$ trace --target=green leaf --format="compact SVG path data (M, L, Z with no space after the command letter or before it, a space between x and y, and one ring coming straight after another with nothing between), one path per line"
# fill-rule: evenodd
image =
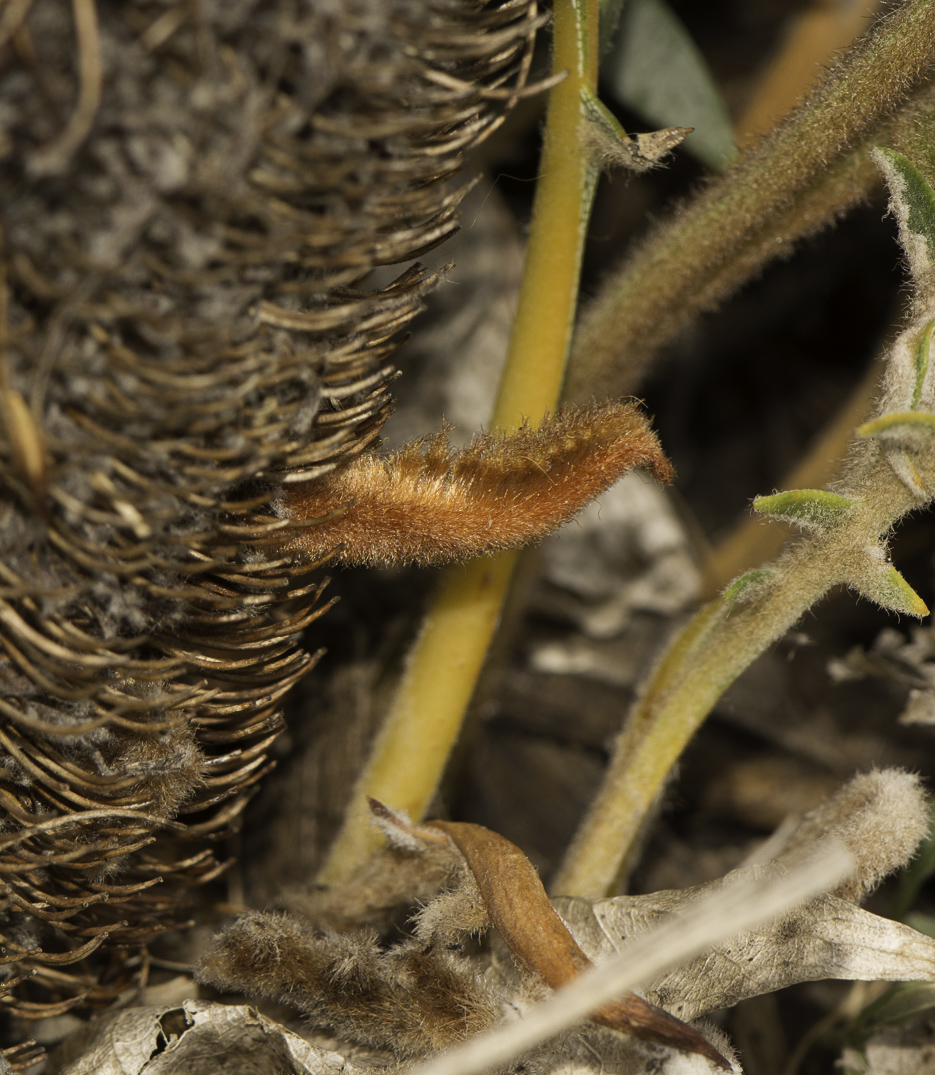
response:
M914 354L914 364L915 380L911 405L911 409L915 410L919 404L926 375L928 371L930 360L931 339L935 321L930 321L923 330Z
M928 261L935 261L935 193L921 172L902 155L892 150L880 149L875 151L876 162L883 172L891 191L896 215L899 222L902 242L912 261L912 254L906 232L923 239L928 249Z
M878 550L871 550L868 567L860 576L849 576L846 582L863 596L890 611L920 618L929 615L929 610L925 603L915 592L893 565L879 558L880 554Z
M857 432L859 436L898 440L907 436L916 438L918 434L929 435L935 433L935 414L917 411L895 412L882 415L858 427Z
M807 529L827 529L839 523L856 502L852 499L822 490L805 489L788 491L770 496L758 497L754 500L752 506L755 511L783 521L790 522Z
M741 575L729 584L722 593L722 599L725 604L732 604L742 600L749 599L754 593L760 589L761 585L771 578L772 572L767 569L753 569Z
M662 127L693 127L696 131L686 140L685 147L707 166L722 170L736 155L730 119L719 92L701 54L680 21L663 0L627 0L620 20L617 41L602 66L602 76L616 99L650 123Z

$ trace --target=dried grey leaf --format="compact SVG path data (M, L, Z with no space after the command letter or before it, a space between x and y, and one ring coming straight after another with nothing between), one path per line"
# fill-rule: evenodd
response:
M194 1071L201 1075L357 1075L363 1070L336 1053L318 1048L249 1007L190 1001L176 1007L130 1008L103 1016L66 1041L58 1057L54 1057L49 1075L181 1075Z
M931 628L915 626L910 630L909 637L891 627L883 628L867 651L856 645L842 658L836 658L829 662L828 672L833 682L838 683L877 677L910 689L904 709L899 718L900 724L935 724L935 637Z
M935 725L935 691L929 690L912 689L909 693L906 705L899 718L899 723L905 725Z
M927 834L930 822L927 798L916 775L897 768L889 768L856 775L824 803L804 816L798 826L790 835L778 860L787 866L812 852L820 840L831 835L842 841L854 856L857 864L854 874L836 887L832 894L857 903L875 889L883 879L905 865Z
M818 896L766 925L744 932L657 979L646 991L646 998L684 1019L692 1019L744 999L801 982L827 978L900 981L935 980L935 941L903 924L871 914L836 896ZM644 933L666 917L681 912L741 874L777 867L750 867L711 883L683 890L592 901L575 898L562 898L552 901L586 953L598 963L618 951L624 941Z
M481 1075L502 1064L522 1057L573 1028L576 1023L613 998L653 980L665 970L708 950L714 945L762 922L773 921L835 884L853 868L853 858L838 841L829 841L814 858L777 877L776 871L747 871L706 895L674 920L663 922L599 966L593 967L545 1000L505 1023L411 1069L409 1075Z
M638 473L629 474L589 506L575 520L543 543L542 554L548 591L539 595L538 602L572 620L589 639L604 639L619 636L638 610L670 615L684 612L698 597L702 581L686 529L664 493ZM577 655L566 651L564 664L574 666ZM575 673L575 667L561 669Z
M828 673L836 683L858 680L868 677L881 678L897 684L925 690L935 688L935 636L931 627L913 626L907 635L891 626L881 630L869 648L855 646L842 658L836 658L828 663Z
M663 1049L595 1026L586 1026L567 1037L558 1048L545 1048L524 1061L524 1067L533 1075L711 1075L713 1066L701 1056ZM731 1061L733 1075L742 1075L741 1068L727 1037L715 1025L706 1023L701 1029L717 1050Z

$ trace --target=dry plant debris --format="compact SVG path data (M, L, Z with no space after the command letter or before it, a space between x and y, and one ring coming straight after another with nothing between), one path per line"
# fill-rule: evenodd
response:
M648 985L645 998L632 994L595 1008L591 1022L662 1047L692 1053L725 1070L736 1070L704 1033L682 1022L796 982L833 977L874 980L935 980L935 941L906 926L862 910L854 904L911 857L928 826L927 802L916 778L897 769L858 775L826 803L802 819L772 864L746 867L711 885L644 896L592 900L561 898L551 904L531 863L513 843L479 825L440 821L415 826L379 802L370 803L377 823L401 856L410 856L416 876L421 864L447 862L448 884L413 917L411 939L380 949L374 929L322 930L298 916L253 912L240 918L222 934L198 970L200 979L230 991L271 998L299 1008L315 1025L334 1031L341 1040L391 1052L398 1058L432 1054L496 1023L506 1011L527 1005L545 987L560 989L640 935L733 884L746 873L777 877L818 851L831 832L852 854L850 873L831 890L692 959ZM516 965L513 974L488 953L464 952L466 937L494 926ZM333 917L343 898L336 893L330 902Z
M249 1007L186 1001L181 1006L165 1008L136 1008L110 1013L96 1020L53 1061L55 1075L166 1075L185 1070L200 1075L357 1075L358 1067L334 1052L318 1048Z
M503 5L443 0L433 5L349 3L335 13L326 5L208 3L199 7L36 0L3 8L0 330L0 478L3 484L0 584L0 789L4 1006L30 1018L111 1000L130 982L119 957L108 957L106 981L91 962L69 971L105 943L131 947L190 916L182 893L225 868L216 852L269 767L268 750L283 727L281 699L314 662L298 635L323 609L309 566L274 551L300 525L273 512L283 486L317 477L372 445L388 412L394 350L439 273L412 264L385 286L370 289L365 279L374 267L408 261L454 233L464 185L452 184L465 152L496 128L525 85L538 17L534 1Z
M172 0L10 0L0 8L0 531L0 1003L20 1021L104 1008L147 982L155 936L184 923L195 904L189 891L225 870L219 842L236 831L283 728L283 697L316 663L301 635L323 611L315 569L332 560L369 565L432 564L526 544L568 519L633 465L669 479L672 469L633 406L614 402L560 409L535 429L545 403L510 437L496 430L453 452L444 433L377 456L402 334L447 268L414 263L457 231L461 163L527 94L536 34L546 21L533 0L366 0L177 4ZM932 940L855 905L911 857L929 822L917 779L889 769L858 778L800 824L771 865L742 867L722 881L637 897L549 899L527 855L488 827L447 820L416 825L376 807L397 845L346 886L290 897L306 914L249 911L223 933L200 966L201 981L290 1004L337 1037L349 1058L306 1044L253 1009L196 1002L109 1012L78 1034L47 1070L80 1071L392 1070L416 1057L444 1067L447 1048L520 1014L549 990L592 988L603 958L663 919L783 883L830 832L849 847L857 866L737 934L648 977L602 993L585 1027L544 1030L508 1055L533 1072L697 1072L740 1067L725 1036L681 1021L796 982L827 978L935 979ZM572 395L589 399L598 380L620 385L691 317L742 285L782 244L818 229L875 188L867 146L888 187L915 286L909 326L895 337L881 403L840 486L759 497L756 511L798 524L807 538L770 568L743 576L675 644L629 727L646 727L682 691L700 721L735 673L837 581L893 611L920 616L927 606L888 560L889 532L901 516L933 500L935 211L929 163L935 24L931 0L903 0L776 133L641 247L629 276L606 287L580 338ZM574 43L549 85L569 88L563 138L545 155L543 191L563 160L577 169L560 244L541 222L532 229L529 279L563 278L549 312L552 374L564 368L590 205L601 168L616 163L641 174L681 142L685 127L630 136L597 98L597 4L555 4L555 51ZM629 822L639 830L687 736L654 753L655 777L617 783L639 798ZM614 869L560 873L576 892L605 891ZM37 1047L25 1040L0 1051L0 1070L29 1067ZM391 911L406 896L426 902L401 940ZM914 652L915 709L931 708L930 671ZM469 938L492 925L506 948L473 946ZM709 660L732 631L737 653ZM611 609L590 630L615 631ZM609 367L622 347L628 369ZM628 840L605 840L622 857Z

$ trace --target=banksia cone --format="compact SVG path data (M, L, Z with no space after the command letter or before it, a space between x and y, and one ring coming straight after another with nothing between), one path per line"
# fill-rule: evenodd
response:
M0 678L0 928L7 1007L31 1017L107 1000L127 984L118 959L103 978L85 958L106 942L130 946L179 921L181 892L221 870L210 848L231 829L267 765L266 750L282 726L280 699L312 662L295 637L321 610L318 585L280 549L304 524L271 508L291 484L313 480L374 442L387 411L395 346L435 277L416 265L381 290L368 290L366 276L376 266L408 261L453 234L460 191L450 183L464 153L496 125L525 83L538 18L534 0L405 0L265 3L29 0L5 7L0 18L0 175L3 233L0 380Z

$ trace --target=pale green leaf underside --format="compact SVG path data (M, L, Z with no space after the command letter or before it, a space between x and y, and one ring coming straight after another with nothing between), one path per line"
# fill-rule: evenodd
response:
M879 437L888 438L918 434L935 434L935 413L917 411L895 412L882 415L858 427L857 434L862 437Z
M680 21L663 0L627 0L620 21L616 43L602 66L602 73L612 94L622 103L650 123L660 127L693 127L695 132L686 139L685 147L707 166L718 169L725 167L736 154L730 120L720 94L701 54Z
M759 513L808 528L825 529L840 522L854 504L855 500L822 490L807 489L787 491L769 496L757 497L753 502L753 509Z
M921 618L928 615L930 609L892 564L881 563L878 568L873 568L847 580L849 585L858 591L861 595L888 610L900 614Z
M898 175L902 184L902 190L893 191L906 210L906 227L912 233L923 237L928 247L930 259L935 260L935 193L920 171L899 153L886 149L879 150L890 166Z

